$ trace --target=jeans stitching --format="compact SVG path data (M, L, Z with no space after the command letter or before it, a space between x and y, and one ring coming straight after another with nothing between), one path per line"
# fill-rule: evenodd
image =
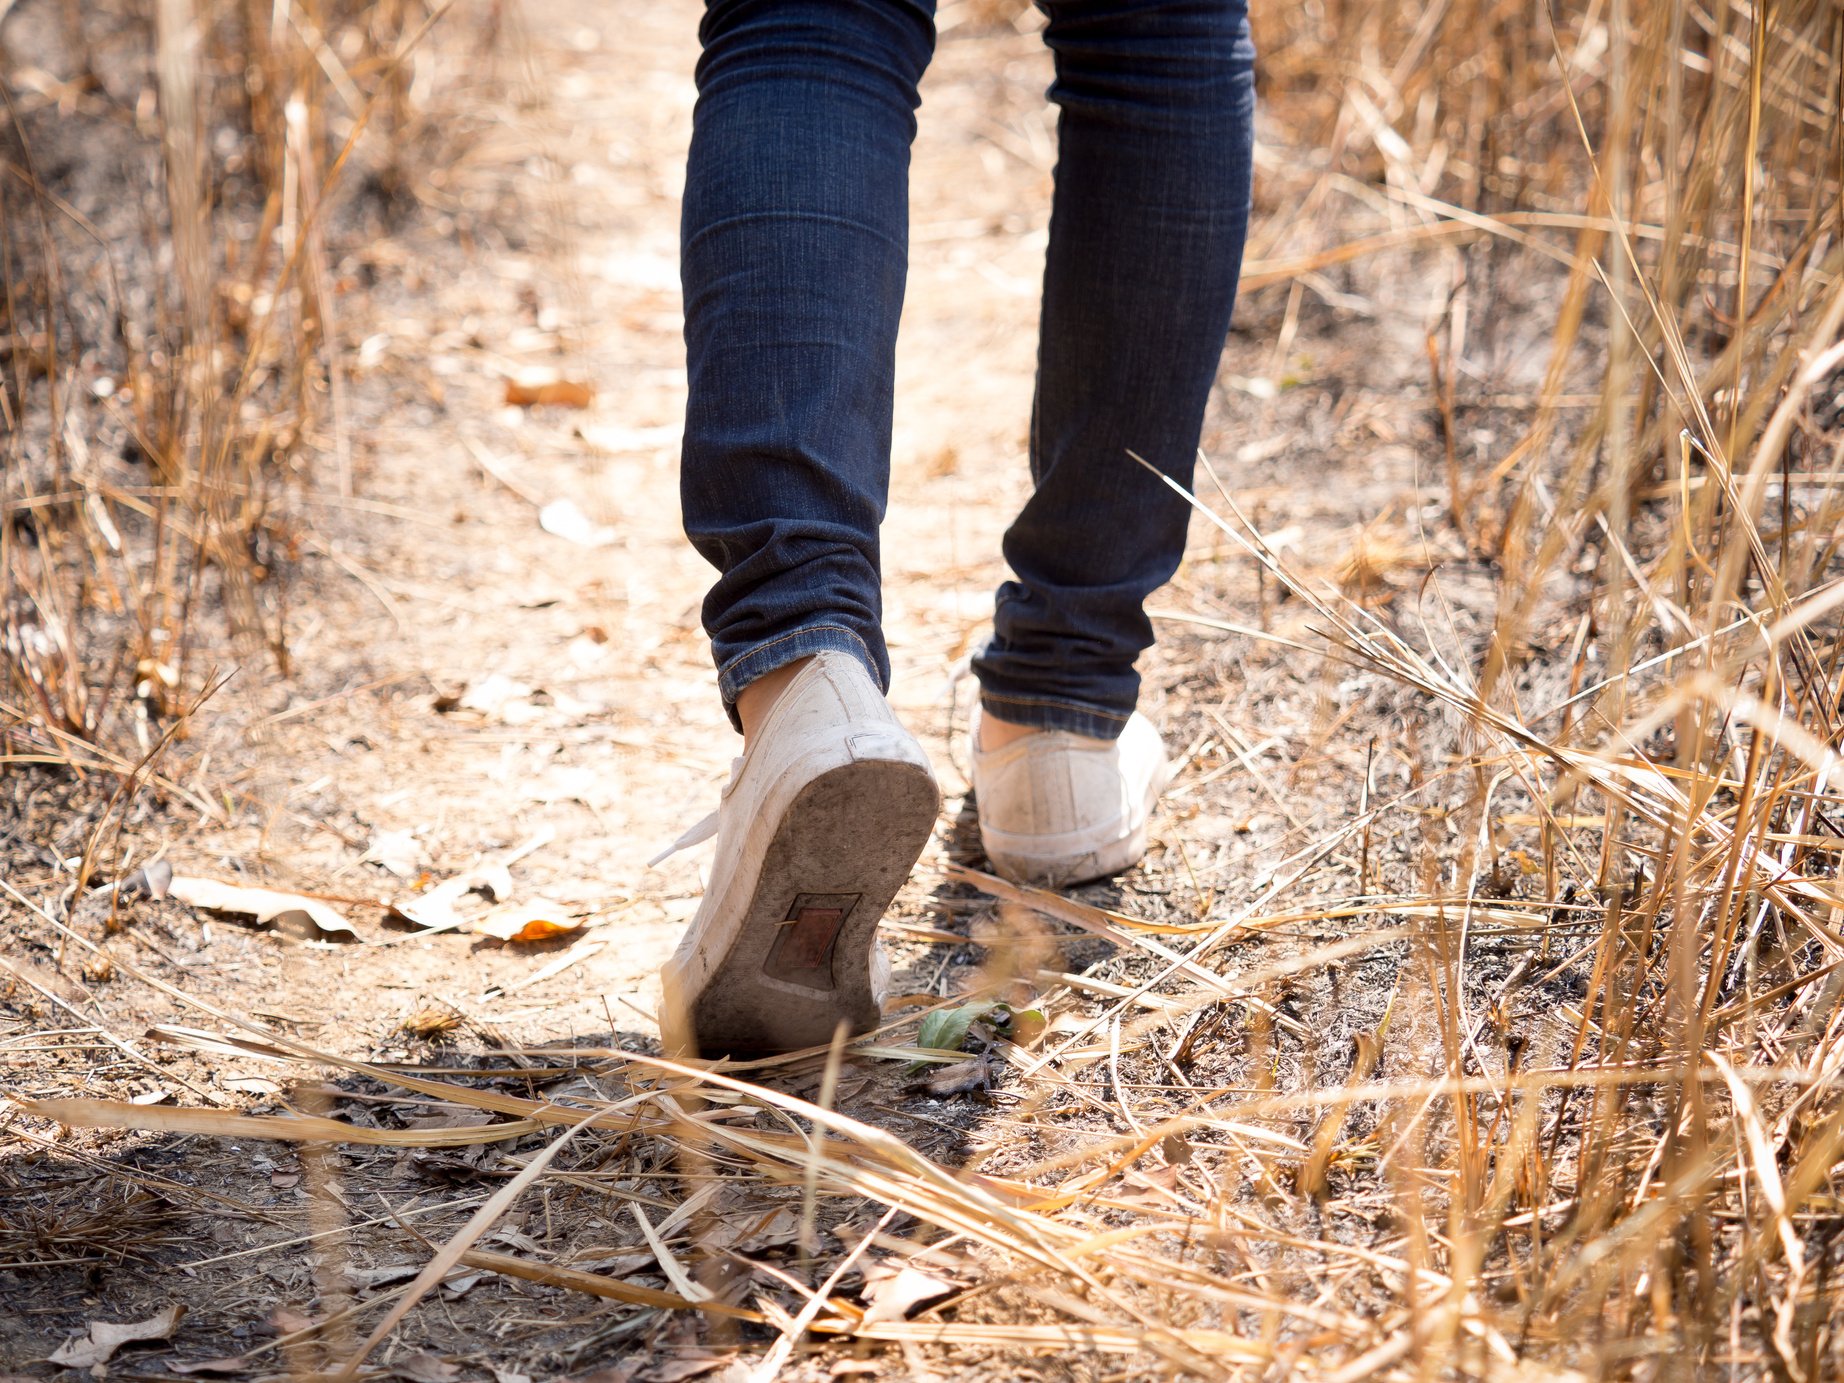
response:
M863 233L903 253L907 253L906 243L878 228L850 218L826 213L770 210L740 213L707 223L683 243L681 255L688 255L703 241L716 233L738 225L747 225L765 221L807 222L846 228Z
M787 642L810 634L824 631L842 634L851 640L863 654L865 663L869 664L873 661L869 647L862 638L853 631L843 626L830 624L807 626L777 637L763 644L759 644L732 658L717 671L720 683L742 662Z

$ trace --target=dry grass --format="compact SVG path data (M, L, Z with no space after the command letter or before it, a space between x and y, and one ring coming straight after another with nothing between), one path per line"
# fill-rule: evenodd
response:
M136 780L135 765L160 750L212 687L226 631L249 667L289 671L289 579L300 539L292 498L306 482L349 493L352 446L344 411L343 352L328 241L334 196L357 182L388 198L399 147L417 135L404 106L405 57L432 16L415 0L285 7L234 0L150 0L140 5L35 7L15 17L10 32L28 55L6 65L33 86L8 90L0 142L0 357L9 367L0 388L5 459L0 491L0 763L48 765L101 775L108 793ZM48 163L67 170L73 158L91 159L119 190L151 181L161 196L142 206L112 195L93 220L41 176Z
M966 1165L943 1165L878 1125L829 1109L840 1055L812 1052L766 1066L697 1068L621 1051L575 1051L600 1084L553 1101L342 1059L128 972L293 1059L510 1120L482 1128L360 1129L333 1119L48 1099L25 1107L59 1123L232 1137L450 1147L542 1132L510 1181L439 1252L364 1345L339 1344L328 1320L251 1354L326 1341L314 1367L342 1379L454 1263L509 1273L651 1313L692 1311L766 1328L735 1345L769 1378L808 1334L969 1348L1128 1354L1135 1370L1215 1377L1836 1377L1844 1367L1838 1296L1844 1156L1844 894L1840 894L1840 534L1838 396L1844 311L1840 15L1815 0L1766 5L1429 3L1260 7L1270 109L1292 145L1323 151L1322 163L1265 195L1286 208L1259 228L1249 282L1300 296L1349 290L1345 266L1382 255L1437 255L1452 277L1427 339L1447 466L1434 478L1457 549L1496 572L1496 610L1473 631L1428 586L1421 623L1391 623L1369 597L1400 558L1394 542L1368 538L1337 590L1275 556L1225 492L1195 502L1311 615L1327 659L1399 682L1466 750L1432 773L1411 753L1400 791L1367 784L1364 811L1305 844L1257 891L1203 890L1195 923L1148 922L964 872L958 877L1028 915L1104 938L1138 963L1127 985L1033 968L1045 1032L987 1035L1005 1102ZM564 1181L640 1217L659 1286L487 1250L477 1241L527 1185ZM860 1224L795 1274L736 1276L696 1212L656 1236L639 1194L690 1197L711 1180L833 1226L892 1208L913 1220L901 1235ZM1530 312L1527 283L1547 285L1548 348L1512 445L1477 462L1459 452L1468 350L1501 301ZM1284 1060L1292 988L1382 952L1398 956L1393 992L1338 1059ZM918 1318L874 1321L836 1283L866 1246L953 1277L957 1289ZM248 434L196 401L164 433L180 455L251 456ZM28 667L42 733L92 738L94 712L71 700L46 654ZM214 490L202 468L168 488L232 497L186 510L189 542L240 529L250 479ZM1376 230L1345 246L1281 239L1344 199L1370 209ZM854 1061L926 1061L913 1009L857 1047ZM55 507L76 535L99 490L65 477ZM71 587L51 584L35 609L78 609ZM305 230L287 264L316 259ZM1228 1050L1204 1080L1201 1053ZM92 943L41 913L75 947Z

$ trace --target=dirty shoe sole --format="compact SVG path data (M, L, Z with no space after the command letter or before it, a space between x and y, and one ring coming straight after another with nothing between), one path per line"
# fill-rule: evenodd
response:
M739 1058L825 1045L843 1019L851 1035L877 1025L881 998L872 988L872 952L877 925L926 845L938 813L938 789L926 766L895 759L873 758L848 762L818 774L797 792L774 829L753 883L739 874L728 890L745 911L738 926L711 929L732 935L727 951L707 957L682 948L663 969L662 1037L668 1053Z

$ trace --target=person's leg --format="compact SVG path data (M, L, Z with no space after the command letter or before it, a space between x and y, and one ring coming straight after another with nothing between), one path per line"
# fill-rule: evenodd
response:
M681 222L689 389L681 477L684 524L692 543L721 573L702 610L727 709L754 680L825 649L851 653L885 686L890 672L880 627L878 530L886 503L896 335L906 272L908 166L919 80L933 49L932 0L711 0L700 32L704 48Z
M933 45L930 0L712 0L707 12L681 241L690 388L681 472L686 533L721 573L704 606L726 708L747 722L746 748L718 804L715 852L701 906L662 973L661 1037L668 1052L717 1056L824 1046L840 1027L859 1033L878 1024L883 985L875 949L876 926L932 833L940 797L925 753L890 710L880 616L878 533L887 491L895 340L905 279L908 157L918 82Z
M994 640L975 660L987 720L1113 739L1128 722L1139 694L1135 660L1154 640L1142 603L1180 565L1189 515L1185 501L1128 456L1130 451L1188 485L1205 409L1229 325L1248 220L1252 160L1253 64L1245 0L1042 0L1057 73L1050 95L1060 108L1058 153L1031 437L1034 493L1006 535L1004 553L1015 576L998 590Z

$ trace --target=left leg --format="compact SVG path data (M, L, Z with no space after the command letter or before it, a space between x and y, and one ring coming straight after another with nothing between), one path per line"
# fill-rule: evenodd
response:
M982 687L972 764L983 840L996 869L1009 876L1061 885L1120 871L1144 854L1151 811L1170 769L1158 731L1135 710L1140 685L1135 660L1154 640L1143 603L1180 565L1189 517L1188 504L1128 454L1187 484L1233 307L1249 211L1252 153L1253 73L1245 0L1041 0L1058 74L1049 94L1062 110L1029 454L1035 491L1006 535L1004 551L1015 577L998 590L993 640L973 662Z
M1107 739L1118 736L1135 708L1139 684L1134 662L1154 638L1142 604L1180 565L1189 515L1186 502L1132 460L1129 451L1187 484L1234 303L1250 205L1254 82L1245 0L1041 0L1056 65L1059 149L1046 270L1030 455L1035 491L1005 537L1004 553L1015 576L998 590L993 641L975 660L985 712L998 721Z

